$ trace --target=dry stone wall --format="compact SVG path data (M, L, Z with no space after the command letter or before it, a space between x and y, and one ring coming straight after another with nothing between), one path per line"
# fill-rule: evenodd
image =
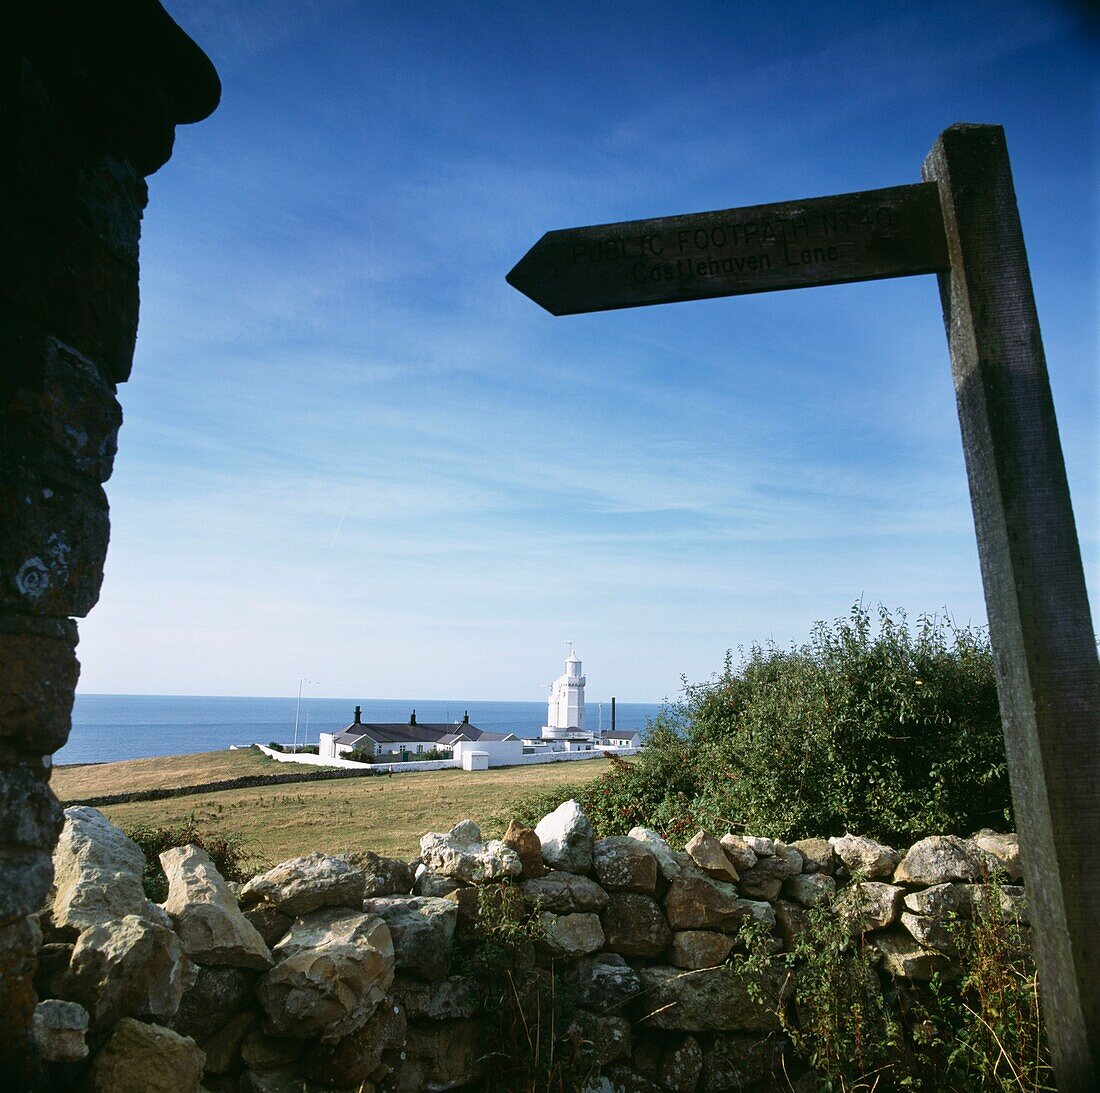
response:
M953 975L956 954L947 921L997 897L1004 913L1026 918L1016 836L930 837L902 851L851 834L784 845L766 838L699 833L678 853L651 829L597 841L582 810L570 800L531 830L512 823L502 840L485 839L473 820L422 838L420 857L408 863L363 851L338 857L316 853L281 863L237 887L228 884L198 847L173 848L160 855L170 886L163 907L144 899L141 850L91 807L70 807L55 857L56 884L35 925L41 936L35 1035L55 1089L198 1091L429 1090L507 1088L506 1045L494 1040L500 1005L474 956L485 953L486 934L503 923L490 908L511 907L509 922L527 922L520 975L551 986L562 1010L553 1035L580 1088L591 1092L766 1090L788 1060L776 1010L792 987L777 976L751 988L731 971L745 923L763 928L775 953L791 947L811 908L827 905L878 952L882 982Z
M14 51L5 88L9 162L1 179L0 253L5 263L0 302L0 833L0 1074L14 1088L30 1088L36 1082L32 1032L35 931L28 917L41 903L51 883L51 853L62 825L62 813L48 786L50 756L67 741L78 670L76 617L85 616L98 600L109 531L105 483L111 474L122 416L116 388L129 377L138 321L138 245L148 177L169 159L176 124L200 120L216 107L221 87L209 61L154 0L115 0L86 4L44 0L12 5L5 18L5 44ZM36 1028L60 1028L70 1010L55 1008Z

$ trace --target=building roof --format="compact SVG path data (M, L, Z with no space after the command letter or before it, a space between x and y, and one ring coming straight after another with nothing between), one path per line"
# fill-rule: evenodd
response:
M365 738L376 744L407 743L438 743L443 737L454 733L456 726L447 723L441 724L420 723L414 724L353 723L335 735L336 743L353 745ZM463 732L474 727L462 726Z
M447 723L388 724L376 723L352 723L334 735L335 742L342 745L354 746L366 738L376 744L409 744L426 743L450 746L462 740L471 741L502 741L517 738L511 733L502 734L486 731L468 723L453 724Z
M619 730L604 730L600 735L600 739L604 740L626 738L639 738L641 734L639 730Z

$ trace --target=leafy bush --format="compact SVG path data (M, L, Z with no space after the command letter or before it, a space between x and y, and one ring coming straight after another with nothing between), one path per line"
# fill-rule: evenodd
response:
M352 761L364 763L373 763L377 760L371 751L360 748L353 748L346 757Z
M876 634L870 612L857 603L848 618L816 625L808 642L785 651L773 645L753 646L736 667L729 653L722 673L709 683L685 684L685 699L651 724L636 763L619 762L602 778L528 801L522 814L535 820L572 794L586 810L600 835L622 834L637 823L655 827L677 844L700 827L718 832L732 828L784 839L857 831L906 845L924 835L1011 824L1010 795L990 648L984 633L923 616L913 632L904 617L879 608Z
M136 824L125 829L125 834L139 845L147 860L142 879L145 895L155 902L161 903L167 898L168 886L167 879L159 861L159 854L166 849L193 844L207 852L220 874L227 880L240 882L249 879L264 862L260 855L245 846L242 835L235 832L213 832L200 830L193 814L182 826Z
M740 939L747 952L733 956L728 966L758 1002L767 1002L758 986L767 971L784 976L793 989L775 1011L800 1067L811 1068L823 1089L851 1091L936 1089L960 1093L1055 1090L1038 999L1038 985L1026 927L1014 914L1003 913L1000 880L993 877L986 900L976 908L973 922L957 919L949 928L959 949L956 972L950 979L936 975L928 982L896 980L878 970L875 956L863 937L852 933L826 908L809 911L789 953L771 956L769 929L755 922L742 930Z

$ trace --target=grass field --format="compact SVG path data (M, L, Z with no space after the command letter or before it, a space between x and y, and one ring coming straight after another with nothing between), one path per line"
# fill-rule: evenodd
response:
M187 755L149 758L112 763L60 766L54 769L50 785L61 801L162 788L173 788L256 774L285 773L308 768L278 764L256 749L249 748L234 751L228 750Z
M202 829L239 832L258 855L272 863L313 850L334 853L364 849L409 859L418 853L419 837L428 830L445 831L464 818L476 819L487 837L499 836L507 825L511 805L521 797L569 783L585 782L610 769L608 761L604 759L472 772L449 770L230 790L171 799L106 806L102 810L115 824L180 824L193 815ZM69 799L160 785L183 785L288 767L260 757L259 765L245 766L256 752L221 752L58 770L54 774L55 791ZM150 778L139 787L128 778Z

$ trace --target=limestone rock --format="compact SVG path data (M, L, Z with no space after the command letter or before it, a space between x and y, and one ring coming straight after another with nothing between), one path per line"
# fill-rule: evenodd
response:
M685 853L708 875L717 879L729 882L736 882L739 878L736 870L717 839L700 829L685 845Z
M959 914L969 918L975 918L980 914L986 918L991 917L994 909L994 891L999 892L998 910L1002 919L1018 921L1025 924L1030 922L1024 888L1020 886L1003 885L995 889L992 885L978 884L958 884L954 886L959 899Z
M45 1062L75 1062L87 1057L88 1049L85 1039L89 1023L89 1013L78 1003L52 999L38 1002L33 1015L33 1034L39 1055Z
M168 849L158 856L169 883L169 892L164 907L171 917L185 954L196 963L233 966L265 970L274 963L267 946L255 928L243 916L232 893L205 851L193 845Z
M398 894L407 894L411 892L414 878L414 871L407 863L399 859L385 857L369 851L356 851L339 855L350 865L364 875L364 898L373 898Z
M839 837L831 837L829 841L836 855L852 875L858 875L865 880L873 880L890 877L898 863L899 855L896 850L867 837L849 834Z
M237 1085L233 1087L233 1093L331 1093L325 1085L303 1080L295 1064L289 1067L265 1071L243 1070ZM374 1087L368 1082L354 1093L374 1093Z
M752 1088L778 1074L780 1069L778 1056L780 1049L773 1037L762 1038L758 1036L740 1034L718 1033L704 1055L703 1071L698 1088L701 1093L724 1093L728 1091Z
M65 823L53 855L55 894L51 913L54 925L59 928L68 927L80 931L105 920L117 920L133 914L156 922L161 917L144 894L141 881L146 859L139 847L95 809L84 805L65 809Z
M592 1079L589 1084L583 1089L581 1093L663 1093L655 1081L635 1067L623 1062L619 1062L610 1065L605 1072ZM653 1074L657 1074L657 1067L653 1066ZM635 1053L636 1059L638 1050L636 1046Z
M789 952L793 950L800 936L808 927L809 922L806 908L791 901L780 899L775 902L773 909L775 916L775 928L783 944L784 950Z
M394 1004L401 1008L409 1021L425 1018L436 1020L475 1016L480 1004L478 983L468 975L453 975L441 980L431 982L399 974L395 979L391 992Z
M277 964L258 982L257 997L266 1014L265 1027L270 1034L306 1038L319 1034L326 1043L335 1041L360 1029L380 1004L394 977L394 952L389 926L377 915L330 907L296 920L289 934L274 948Z
M1018 883L1023 877L1018 836L1014 833L1000 834L984 829L972 837L970 841L974 843L980 851L994 859L997 866L1005 872L1010 883Z
M412 890L414 895L434 898L445 898L460 888L472 887L456 877L435 873L422 866L417 870Z
M797 849L803 858L803 871L807 873L822 873L830 875L835 871L835 858L832 845L828 839L820 838L809 838L796 841L790 844L793 848Z
M898 865L894 875L894 883L929 886L951 881L980 881L986 879L991 865L996 866L996 860L990 858L974 844L954 836L931 836L913 845Z
M124 1016L149 1017L161 1020L171 1017L178 1009L185 985L185 965L177 936L172 930L136 915L127 915L117 920L106 919L83 931L75 945L66 982L66 996L82 1003L97 1024L106 1028Z
M476 1020L464 1019L453 1021L437 1021L409 1024L402 1062L392 1079L392 1093L433 1093L465 1086L476 1080L482 1072L481 1024Z
M0 776L0 829L4 834L4 851L0 856L0 923L36 912L46 899L53 877L50 853L63 826L63 811L48 786L46 772L25 767L5 765ZM0 738L6 737L3 713L10 711L11 701L0 703ZM11 686L9 661L3 657L4 648L0 644L0 661L3 665L6 686Z
M646 1028L691 1032L732 1031L774 1031L778 1030L776 984L770 980L763 984L764 998L762 1002L753 1001L747 987L722 966L686 974L682 969L657 965L638 969L644 993L635 1005L639 1023Z
M774 845L774 856L785 862L788 870L788 876L796 875L804 870L805 860L800 851L792 845L785 844L777 840Z
M941 920L904 911L900 915L901 924L921 947L950 956L956 956L958 951L955 936L949 927Z
M734 931L752 916L751 909L732 885L709 878L700 873L690 874L684 872L670 886L665 902L665 911L672 930L711 929Z
M363 900L364 874L343 860L315 852L307 856L290 859L247 882L240 891L240 903L246 907L262 900L275 906L278 911L293 918L324 908L359 908Z
M776 843L773 839L757 836L745 835L741 837L745 845L749 847L758 857L774 856L776 848Z
M783 884L782 891L786 897L806 907L816 907L828 904L835 893L836 887L834 880L826 874L817 872L799 874L788 878Z
M197 966L195 976L185 986L178 1010L168 1023L174 1031L199 1041L210 1035L221 1026L226 1019L254 1003L254 988L259 975L254 971L228 966L208 966Z
M420 839L420 857L427 869L436 874L473 884L519 876L522 871L522 865L518 854L499 840L482 841L480 829L472 820L465 820L446 833L429 832Z
M577 802L571 798L541 820L535 830L541 843L544 862L552 868L575 873L590 873L593 865L594 834L591 824Z
M751 898L772 901L778 897L783 882L798 869L792 869L792 862L785 857L771 856L758 858L756 864L740 872L739 888L743 895Z
M679 931L674 934L668 958L669 962L676 967L692 970L713 967L724 963L732 949L734 942L728 935L710 931Z
M836 898L834 905L841 920L853 933L863 933L887 927L896 921L904 892L900 887L880 882L869 881L848 885Z
M921 890L905 894L903 900L905 908L912 913L939 918L946 918L959 910L961 903L959 889L952 883L943 883Z
M605 945L605 936L599 915L590 912L556 915L550 912L544 912L539 916L543 934L541 941L542 946L549 955L557 959L573 960L599 950Z
M208 1074L225 1074L235 1067L240 1056L241 1045L248 1034L259 1027L261 1017L258 1010L247 1009L223 1019L221 1023L207 1036L198 1042L206 1057L205 1069Z
M636 893L618 892L610 894L609 901L600 916L608 950L628 956L655 957L661 954L672 941L672 932L667 919L659 904L651 897Z
M719 842L730 861L738 871L750 869L756 863L758 856L748 838L731 833L727 833L720 837Z
M456 936L460 941L464 939L468 940L474 937L473 930L479 920L480 912L479 889L472 887L460 887L454 889L442 897L455 904L457 908Z
M246 908L243 912L245 918L258 932L266 945L270 948L276 944L289 930L293 921L292 917L281 912L272 903L260 902Z
M359 1090L367 1080L382 1065L383 1053L390 1050L399 1051L405 1047L407 1032L406 1008L387 997L363 1027L353 1034L331 1045L311 1041L307 1044L296 1068L303 1078L327 1086L341 1087ZM374 1089L367 1083L365 1090Z
M625 836L615 836L595 841L593 856L595 871L601 885L609 891L624 891L651 894L656 890L658 873L658 861L653 851L644 842Z
M703 1067L703 1053L698 1041L692 1036L688 1035L666 1048L661 1057L658 1072L658 1083L662 1089L682 1093L694 1093Z
M95 1093L197 1093L202 1079L205 1056L193 1041L159 1025L145 1023L126 1017L119 1021L109 1039L93 1060L91 1085Z
M539 878L545 874L546 869L542 856L541 842L534 830L511 820L501 841L515 852L520 859L522 870L520 875L525 879Z
M631 829L627 837L642 843L653 853L657 860L659 869L665 881L670 882L679 876L681 869L671 849L659 833L649 828L639 826Z
M47 943L37 950L37 967L34 973L34 988L40 998L56 998L63 993L64 978L67 974L74 946L66 943Z
M917 980L927 980L937 973L946 974L952 971L951 962L946 956L923 947L906 931L898 929L873 937L870 942L881 955L883 968L892 975Z
M608 903L608 894L600 885L586 877L558 870L552 870L543 877L522 882L520 886L525 900L531 906L537 905L543 910L561 914L602 910Z
M245 1036L241 1044L241 1058L250 1069L260 1071L272 1070L287 1066L297 1060L302 1050L302 1041L268 1036L257 1028Z
M595 1070L630 1055L632 1040L630 1022L621 1017L594 1013L581 1009L575 1012L566 1030L565 1039L570 1046L571 1055L581 1066Z
M591 960L584 960L577 966L580 1004L598 1011L618 1011L624 1004L638 995L641 990L641 983L635 971L618 954L602 953Z
M458 913L458 904L448 899L429 897L386 897L363 902L363 907L367 912L380 916L388 926L391 935L396 969L404 972L419 975L429 979L437 979L446 976L449 967L451 942L455 932Z

